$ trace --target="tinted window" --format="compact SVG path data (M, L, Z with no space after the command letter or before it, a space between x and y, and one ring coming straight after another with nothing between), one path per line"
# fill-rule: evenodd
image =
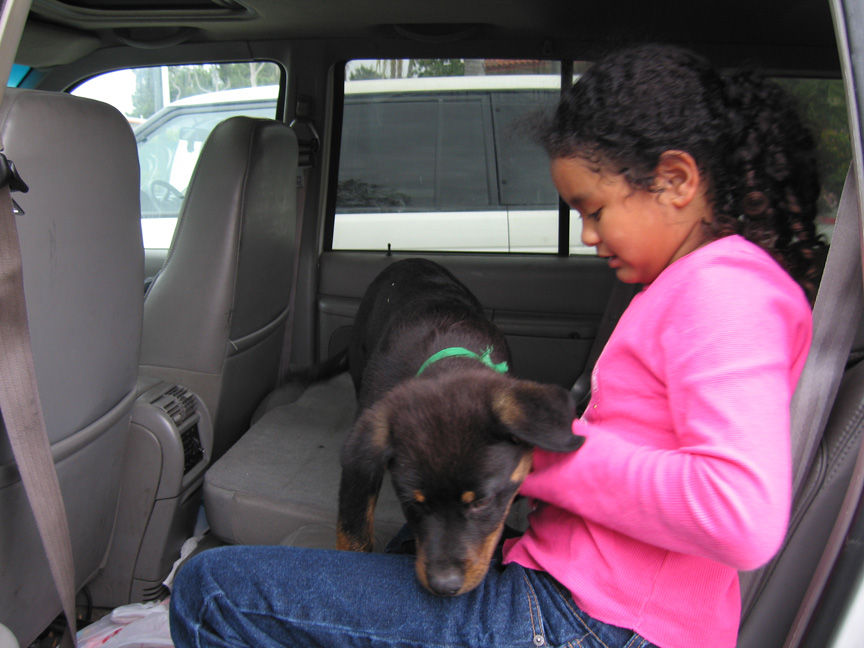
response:
M492 187L494 180L494 155L491 148L491 135L488 125L489 102L486 97L465 98L453 97L438 100L440 120L438 126L439 147L437 165L436 208L443 210L484 209L495 203Z
M337 211L360 210L382 211L387 210L425 210L434 208L435 156L437 134L438 108L436 101L406 101L388 97L346 101L337 203Z
M497 167L499 178L499 192L501 204L511 206L544 206L551 209L557 209L558 196L550 177L548 156L542 148L529 138L522 123L524 118L538 110L539 106L553 105L557 100L559 92L549 90L532 92L524 91L509 93L496 93L492 95L494 132L496 137Z

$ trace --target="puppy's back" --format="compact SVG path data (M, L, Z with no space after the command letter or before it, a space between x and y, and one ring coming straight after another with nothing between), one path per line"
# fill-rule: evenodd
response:
M349 350L349 364L352 378L361 397L361 406L370 404L376 399L369 397L370 390L376 394L383 393L398 382L414 373L425 358L421 358L432 339L455 327L463 328L469 336L476 331L484 338L496 333L490 322L486 319L481 304L469 289L443 266L425 259L413 258L395 262L379 274L366 291L355 320ZM376 353L387 354L388 362L373 362L372 375L368 375L371 361Z

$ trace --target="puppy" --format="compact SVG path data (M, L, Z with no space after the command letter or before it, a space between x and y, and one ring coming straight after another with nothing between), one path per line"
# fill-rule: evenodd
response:
M424 259L408 259L392 264L372 282L360 305L349 348L349 367L358 395L358 415L341 451L342 477L340 482L337 545L341 550L372 551L374 508L387 468L416 544L416 573L421 584L436 595L453 596L472 590L485 576L512 501L531 466L533 446L560 452L576 451L585 439L571 432L575 409L566 389L517 379L508 373L510 360L506 339L486 317L477 298L445 268Z

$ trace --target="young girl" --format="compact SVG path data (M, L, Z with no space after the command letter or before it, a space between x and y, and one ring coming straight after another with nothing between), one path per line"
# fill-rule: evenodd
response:
M810 345L811 317L806 291L813 290L817 185L810 139L779 88L747 74L725 80L693 54L669 47L647 46L616 53L593 66L564 98L542 131L556 188L582 218L584 243L595 247L622 281L646 285L622 317L595 367L590 405L573 431L588 438L581 450L565 455L536 451L534 468L520 491L535 503L525 535L504 544L504 558L475 590L454 598L434 597L415 580L412 556L349 553L281 547L231 547L202 553L179 572L172 596L172 633L177 646L269 646L528 647L533 646L731 648L735 645L741 607L737 572L764 565L782 545L790 508L789 402Z

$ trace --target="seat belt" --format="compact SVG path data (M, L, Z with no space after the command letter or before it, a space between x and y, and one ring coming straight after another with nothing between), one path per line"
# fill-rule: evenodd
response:
M784 644L784 648L798 646L802 640L808 624L814 612L840 552L846 543L848 531L860 498L862 460L864 456L864 447L859 453L854 471L842 505L840 514L836 519L824 551L817 566L792 626ZM838 213L838 222L833 239L839 243L837 236L840 223L840 210L844 209L843 203L848 192L847 220L855 220L840 234L849 239L843 246L846 265L853 267L857 275L851 279L856 283L848 289L855 293L843 293L838 289L834 289L836 301L846 298L855 302L855 312L860 316L862 308L861 225L861 218L864 211L860 195L862 174L856 171L853 166L849 173ZM850 322L837 322L845 329ZM826 319L830 318L831 310L826 308ZM848 312L842 312L841 317L848 317ZM838 315L842 311L838 303Z
M861 233L858 190L854 165L851 165L842 192L831 243L813 311L813 342L791 403L792 453L794 473L793 484L793 497L799 495L821 440L843 373L864 307L864 288L862 284Z
M284 329L277 386L281 386L284 379L291 371L291 362L293 339L294 322L296 307L296 295L299 281L298 276L300 265L300 252L302 248L302 238L306 196L309 179L309 168L298 168L297 187L295 238L292 283L288 304L288 312Z
M75 588L74 563L68 522L38 394L24 292L22 263L15 213L22 213L11 197L11 190L28 191L11 162L0 152L0 368L0 412L17 465L21 480L32 509L69 628L64 637L64 644L76 644Z
M298 166L294 260L291 292L289 297L288 312L283 337L282 351L280 361L278 385L279 387L291 370L294 322L296 309L296 297L299 281L299 273L306 200L311 173L316 164L320 145L320 138L312 118L312 99L307 96L302 96L297 99L294 118L288 126L297 132L297 126L304 125L309 132L310 138L302 141L298 135L298 144L300 148Z
M642 288L642 284L626 284L616 279L613 282L612 289L605 308L600 320L596 334L588 355L584 369L570 390L577 407L577 411L580 416L590 400L591 390L591 377L593 368L617 323L632 299Z
M797 502L822 438L837 393L864 308L864 284L862 278L860 206L854 164L847 175L838 209L834 231L813 311L813 341L790 405L790 418L793 476L793 502ZM757 570L740 574L742 611L745 615L751 607L769 564Z

